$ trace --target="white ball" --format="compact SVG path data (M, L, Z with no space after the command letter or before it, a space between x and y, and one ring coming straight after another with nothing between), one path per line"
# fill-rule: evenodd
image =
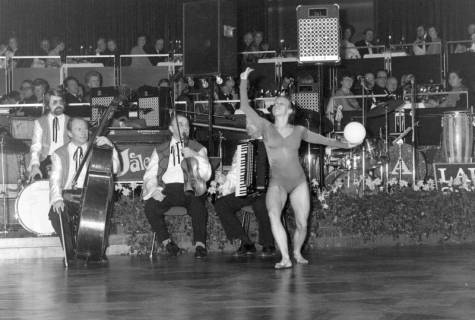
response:
M350 122L345 126L344 131L344 138L350 143L354 144L358 144L362 143L366 135L366 131L363 125L359 122Z

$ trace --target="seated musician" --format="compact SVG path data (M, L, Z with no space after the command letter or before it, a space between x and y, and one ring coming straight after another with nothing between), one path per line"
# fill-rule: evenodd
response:
M64 95L64 91L57 89L52 89L47 93L46 98L50 111L45 115L36 120L35 119L31 146L30 149L31 160L28 169L30 179L35 177L46 178L51 167L51 156L56 149L69 142L69 137L66 128L69 118L64 112L65 108Z
M460 71L452 70L449 74L448 82L451 88L445 100L440 103L438 107L445 108L450 107L467 108L467 101L463 99L466 96L459 92L468 91L468 88L463 84L464 79Z
M346 96L352 96L353 94L351 90L354 81L352 76L349 74L343 74L340 81L341 87L335 91L335 93L330 99L326 109L326 115L328 119L334 123L340 123L343 117L342 111L349 111L360 110L360 106L358 102L355 98L343 98Z
M217 200L214 206L229 240L232 241L237 239L241 241L240 246L235 255L242 256L256 253L256 248L236 216L236 214L242 207L251 205L258 221L259 243L262 247L262 251L261 256L271 256L275 254L274 240L271 229L270 222L266 206L266 194L250 195L243 197L237 197L235 191L239 184L241 174L236 152L233 158L232 167L225 177L223 182L220 186L222 197ZM254 139L258 138L258 129L253 125L248 123L246 127L248 135ZM265 174L266 170L261 167L267 165L267 155L264 160L256 165L256 175ZM262 143L262 151L266 152L262 141L257 143Z
M174 256L178 254L180 249L171 239L165 223L164 213L174 206L184 206L192 219L193 236L195 245L195 258L203 258L207 256L206 241L206 228L208 212L205 206L205 198L196 196L193 192L184 189L184 173L181 164L184 159L192 157L198 161L199 167L196 174L205 181L209 180L211 173L211 167L207 155L207 149L194 140L189 139L190 126L189 121L185 116L177 114L171 118L169 128L172 134L171 139L156 147L153 152L143 180L143 198L145 202L145 214L157 238L165 247L168 254ZM185 145L188 140L188 146L183 148L180 137L184 139Z
M59 214L61 214L66 245L66 249L68 260L74 258L74 234L77 227L79 210L78 205L71 202L65 202L62 195L63 190L73 189L72 182L87 150L89 134L89 129L88 124L83 118L69 118L67 125L67 134L71 141L58 149L51 155L52 167L50 178L50 198L51 208L49 214L49 218L56 233L61 237L61 228ZM113 156L112 160L114 173L118 172L120 168L120 162L117 151L113 148ZM87 165L84 165L82 170L77 180L76 187L82 188L87 170ZM108 145L114 147L109 139L103 136L96 138L95 144L99 146Z

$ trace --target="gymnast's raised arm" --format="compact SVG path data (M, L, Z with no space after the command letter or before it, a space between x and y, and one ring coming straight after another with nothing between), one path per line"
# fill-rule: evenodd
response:
M248 88L248 74L254 70L248 67L245 71L241 73L240 78L241 79L240 86L240 109L245 113L249 120L261 129L263 125L267 120L259 116L255 110L250 106L247 92Z
M310 143L316 144L323 145L335 148L339 148L350 149L354 147L355 145L350 144L346 142L341 142L335 139L333 139L327 138L319 134L313 132L302 126L298 126L302 128L302 139L307 142Z

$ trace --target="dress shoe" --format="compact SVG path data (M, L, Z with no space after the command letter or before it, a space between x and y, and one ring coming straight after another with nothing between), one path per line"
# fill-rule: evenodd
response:
M194 258L201 259L206 257L207 255L207 249L205 247L201 246L197 246L195 250Z
M242 243L241 245L235 253L234 255L237 256L241 256L252 255L256 253L256 249L255 245L251 243L251 244Z
M275 256L276 252L275 246L263 246L262 251L260 255L262 257L270 257Z
M167 253L171 256L177 256L180 250L180 249L175 243L170 241L165 247Z

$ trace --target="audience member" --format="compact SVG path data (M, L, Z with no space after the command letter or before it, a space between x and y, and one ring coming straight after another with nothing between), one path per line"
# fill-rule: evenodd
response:
M144 55L146 54L145 47L147 43L147 36L142 34L137 37L137 45L131 49L130 55ZM131 66L134 67L147 67L151 66L150 60L148 58L144 57L132 57L131 62Z
M66 92L64 96L65 103L67 108L68 104L73 103L79 103L83 102L83 97L79 95L79 82L75 77L71 76L70 76L63 80L63 86Z
M388 78L386 84L386 88L387 92L391 95L398 95L398 81L396 77L392 76Z
M430 26L428 29L428 33L430 42L429 43L427 47L426 54L431 55L436 54L440 54L441 52L442 41L439 37L437 30L434 26Z
M389 73L385 70L382 69L377 71L376 76L375 84L373 88L373 92L375 95L379 95L386 94L388 93L386 89L388 74Z
M95 52L96 55L105 55L106 53L107 48L106 39L105 37L99 37L96 43L96 47Z
M20 103L27 104L36 103L37 101L33 91L33 82L30 80L23 80L20 86L20 96L21 98Z
M360 110L360 106L358 102L355 98L343 98L346 96L351 96L354 94L351 90L354 81L352 75L346 73L341 76L340 84L340 88L336 90L334 94L330 99L326 109L326 115L329 120L336 125L336 130L340 130L339 125L343 117L342 111L347 111Z
M46 38L42 38L39 43L39 46L36 51L34 55L42 57L48 56L51 49L50 46L50 41ZM34 58L31 67L36 68L45 68L47 65L47 59L45 58Z
M254 41L254 38L252 33L251 32L247 32L243 37L243 44L242 51L244 52L248 52L253 51L253 49L252 45ZM257 61L257 57L256 57L252 54L243 54L241 63L243 70L247 66L252 63L256 63Z
M65 44L63 40L57 38L52 41L54 47L53 48L49 53L48 55L51 56L58 56L61 58L49 58L47 61L47 66L57 68L61 67L61 65L62 55L65 48Z
M466 40L473 41L467 45L463 44L459 44L456 46L455 53L463 53L468 51L472 51L475 52L475 23L472 23L467 26L468 39Z
M360 56L363 57L367 54L371 54L376 53L376 49L374 47L374 33L373 29L367 28L369 29L365 29L364 34L364 39L357 42L355 44L358 49Z
M107 40L107 47L105 51L104 50L104 55L112 55L114 56L113 60L112 58L103 59L102 58L100 62L105 66L107 66L111 67L118 63L120 58L120 52L119 50L115 39L111 38Z
M342 55L344 59L354 59L361 58L359 51L357 50L355 46L351 41L353 35L354 35L355 31L354 27L350 25L348 25L343 29L342 50Z
M8 39L8 46L7 50L5 54L10 59L14 57L25 56L25 54L19 49L18 40L16 37L17 36L13 36ZM32 62L28 59L19 59L15 60L12 60L12 66L15 67L25 67L30 66Z
M448 81L451 89L450 89L449 93L444 101L440 103L439 107L467 107L466 95L461 94L456 92L464 91L468 91L467 87L463 83L464 79L460 71L453 70L449 74Z
M167 54L164 47L165 42L163 38L157 38L155 42L154 46L150 52L150 54L158 54L162 55L163 54ZM152 65L155 66L160 62L166 62L168 59L168 57L149 57L149 59Z
M227 77L223 83L223 84L219 86L218 96L218 100L238 100L239 97L235 89L235 80L231 77ZM222 116L226 116L234 114L237 103L217 103L214 110L216 115Z
M424 26L423 25L419 25L416 30L416 39L413 44L413 51L414 55L425 55L427 50L426 46L426 42L427 34Z
M41 78L38 78L33 81L33 89L34 95L36 100L35 103L40 103L44 104L45 100L46 102L45 95L47 91L48 93L49 87L49 83L45 80Z

